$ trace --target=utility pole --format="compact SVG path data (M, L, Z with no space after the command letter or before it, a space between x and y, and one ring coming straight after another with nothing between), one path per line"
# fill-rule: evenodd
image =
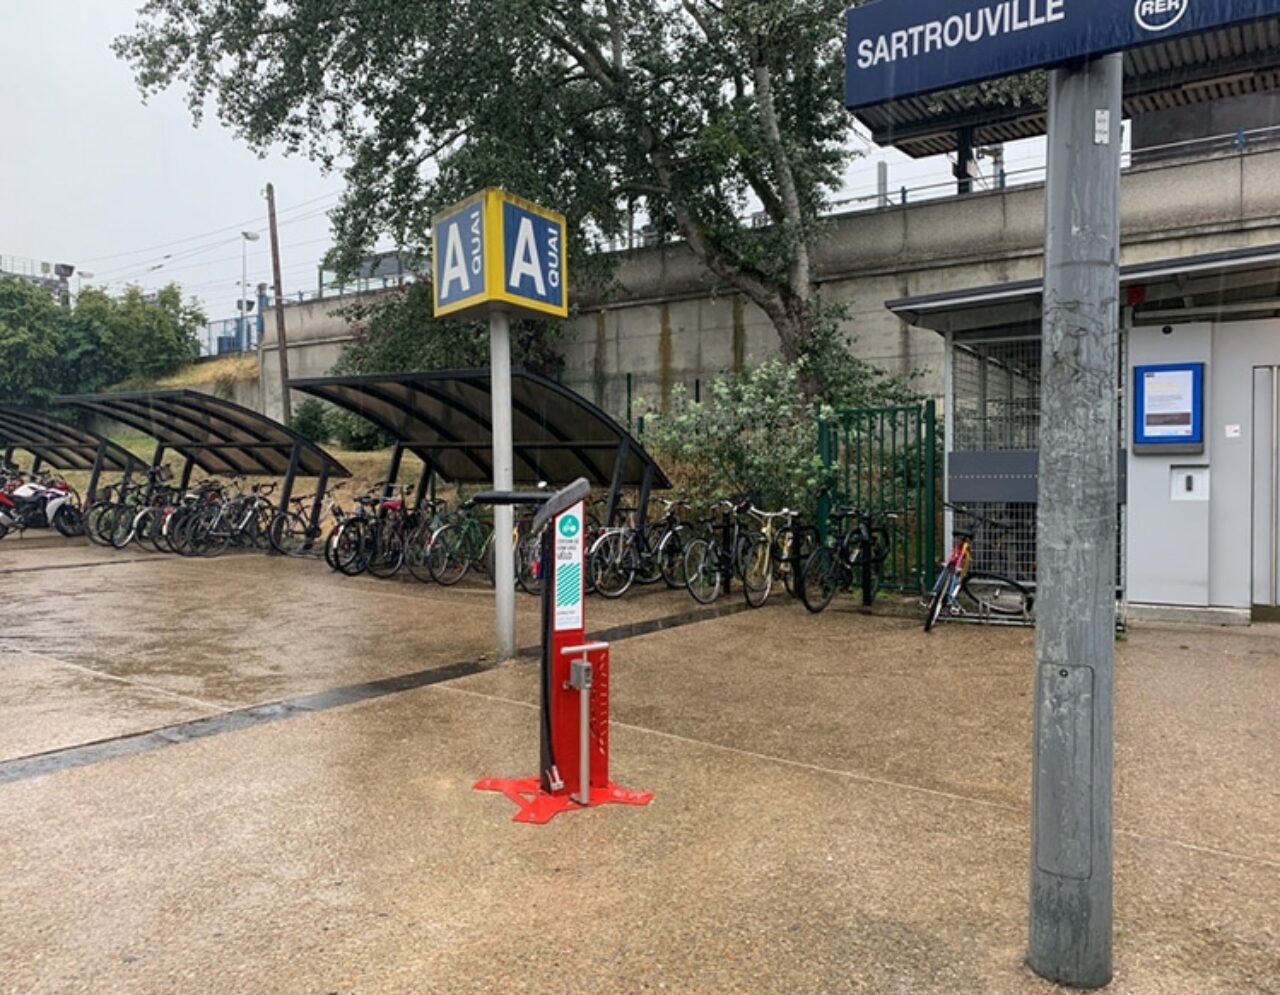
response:
M274 286L276 326L280 376L283 420L287 425L291 419L291 410L289 388L288 352L283 305L284 299L281 272L281 266L273 184L269 182L266 186L266 196L268 204L270 237Z
M1048 161L1038 517L1038 581L1033 762L1029 964L1041 977L1074 987L1097 988L1112 980L1113 705L1117 566L1117 474L1122 55L1114 54L1049 72Z

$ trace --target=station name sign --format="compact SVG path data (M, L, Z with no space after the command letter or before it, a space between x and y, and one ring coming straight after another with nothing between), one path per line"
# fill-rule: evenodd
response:
M846 107L854 109L1130 49L1168 39L1280 14L1280 0L911 0L874 0L847 10L846 75Z

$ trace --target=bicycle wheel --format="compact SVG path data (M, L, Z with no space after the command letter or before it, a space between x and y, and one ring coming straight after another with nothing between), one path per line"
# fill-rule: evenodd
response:
M657 553L659 547L664 536L665 526L661 523L650 523L645 525L641 539L641 550L636 550L637 567L635 581L642 585L651 585L663 580L662 565Z
M411 575L421 583L429 583L433 581L428 562L431 541L434 530L430 521L424 518L415 526L406 539L405 552L405 563Z
M835 550L825 545L815 549L806 560L798 578L798 587L801 599L807 610L814 614L821 613L829 606L839 585L839 572Z
M310 531L308 520L301 513L279 511L271 522L268 534L271 548L280 555L298 556L306 549Z
M684 567L687 588L692 597L701 604L710 604L718 598L721 592L722 580L720 565L721 551L718 543L706 539L698 538L690 542L685 550Z
M372 524L370 543L370 553L367 566L369 574L382 579L389 579L400 570L404 562L404 535L401 522L388 520Z
M615 599L625 594L636 578L637 568L637 555L629 534L620 531L607 533L595 541L588 554L587 565L596 591L606 598Z
M206 557L215 557L221 555L226 549L231 539L229 527L224 519L223 510L220 506L209 506L194 516L189 529L189 541L192 549L198 555Z
M139 510L135 505L118 505L114 510L108 528L107 536L109 545L118 550L123 549L132 540L134 520Z
M163 508L157 507L149 507L140 511L133 521L133 538L139 548L149 551L159 552L160 548L157 543L157 534L163 515Z
M928 607L924 624L925 633L931 632L941 616L942 610L949 597L954 582L955 566L949 563L938 578L931 601Z
M430 575L435 581L443 586L452 586L461 581L471 566L466 538L459 525L449 524L438 529L431 538L427 555L427 564Z
M368 559L368 540L365 521L360 518L349 518L339 525L333 540L332 558L333 564L338 571L346 576L357 576L366 570Z
M971 572L962 579L961 589L965 596L978 606L979 610L1006 617L1023 617L1030 613L1033 598L1024 587L1015 581L995 574Z
M521 536L516 549L516 576L519 587L530 594L537 595L542 591L544 569L542 561L542 543L540 535L526 534Z
M744 555L742 574L744 594L747 604L753 608L762 607L768 599L773 584L773 569L772 544L769 538L763 534L757 533L748 537L748 546Z
M679 525L667 531L660 541L656 555L662 577L668 587L674 589L687 587L684 569L686 548L692 537L692 530L686 526Z

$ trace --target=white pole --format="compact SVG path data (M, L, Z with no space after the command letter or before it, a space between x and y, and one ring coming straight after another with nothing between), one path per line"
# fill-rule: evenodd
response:
M492 430L494 482L495 491L504 492L513 490L513 441L511 395L511 376L510 315L504 311L493 311L490 320ZM508 505L497 505L494 509L494 570L496 617L496 658L499 662L513 658L516 652L514 547L513 540L513 509Z

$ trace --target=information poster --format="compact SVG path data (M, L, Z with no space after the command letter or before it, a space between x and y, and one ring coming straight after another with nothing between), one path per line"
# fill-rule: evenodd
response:
M1139 367L1135 370L1136 389L1135 443L1139 445L1155 445L1198 444L1203 442L1203 365L1199 364L1171 365Z
M1147 371L1144 375L1144 395L1143 430L1148 439L1165 438L1188 440L1194 436L1195 399L1194 394L1194 372L1189 369L1162 371Z

